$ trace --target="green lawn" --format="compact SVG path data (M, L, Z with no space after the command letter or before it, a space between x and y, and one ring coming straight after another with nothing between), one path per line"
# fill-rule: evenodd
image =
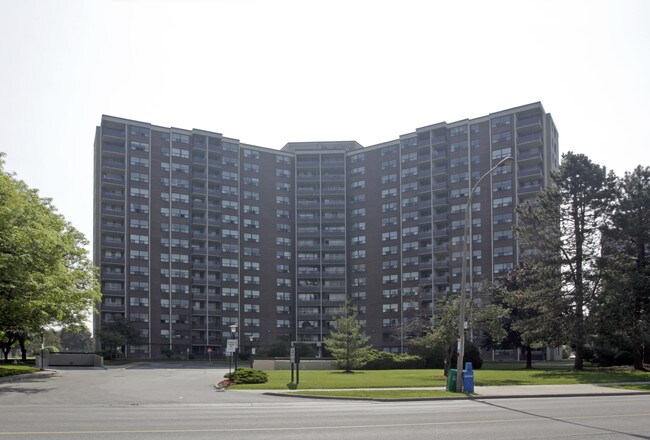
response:
M291 371L283 370L266 371L270 379L266 384L244 385L236 385L235 389L301 389L386 388L435 387L444 387L446 382L442 370L378 370L356 371L352 374L346 374L340 371L324 370L300 370L300 385L291 384ZM520 385L540 385L627 382L650 382L650 373L627 370L605 370L589 369L581 372L577 372L568 367L564 368L555 367L526 370L520 366L510 369L487 369L475 370L475 386Z
M0 365L0 377L10 376L15 375L24 374L34 372L39 370L36 368L24 365Z
M297 394L307 396L318 396L350 398L387 399L402 399L425 398L446 398L463 396L466 395L453 392L434 390L407 390L401 389L399 390L348 390L318 391L302 391L292 392L289 394Z

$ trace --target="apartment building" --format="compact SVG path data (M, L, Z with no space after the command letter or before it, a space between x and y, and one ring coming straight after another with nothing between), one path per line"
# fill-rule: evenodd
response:
M516 222L515 204L532 199L549 181L551 171L559 166L558 135L551 117L538 102L471 119L426 126L382 144L364 147L354 141L289 143L279 150L245 144L216 132L172 128L104 115L95 137L94 262L100 268L102 299L95 329L119 316L128 319L140 333L140 343L128 345L125 356L155 358L169 353L199 357L223 355L232 324L236 324L241 350L268 346L275 340L307 342L319 350L336 314L348 299L355 305L361 325L375 347L392 352L403 352L409 335L407 324L416 317L431 317L435 299L459 292L466 210L470 190L483 178L472 194L468 278L475 291L517 264L520 257L511 228ZM512 157L489 174L491 168L507 157Z

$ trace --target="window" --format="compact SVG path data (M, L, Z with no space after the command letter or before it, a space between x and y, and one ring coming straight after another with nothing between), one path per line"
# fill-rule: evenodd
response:
M147 183L149 182L149 178L148 174L144 173L132 172L130 174L130 179L133 181Z
M395 145L390 145L392 146L385 147L381 149L381 156L397 153L397 146Z
M393 196L397 196L397 188L390 188L381 191L381 198L385 198Z
M133 228L148 229L149 225L149 224L148 220L140 219L130 219L130 226Z
M384 304L382 305L382 309L383 313L398 312L399 312L399 304L397 303L392 303L390 304Z
M506 197L498 198L493 199L493 208L495 208L511 206L513 202L513 200L511 196Z
M512 213L504 213L506 214L502 214L496 215L494 216L493 221L494 224L511 223L512 221Z
M381 211L381 212L385 213L386 212L397 211L397 203L395 202L391 202L393 203L388 203L382 204Z
M493 133L492 136L492 144L500 143L501 142L510 141L512 136L510 131L506 131L508 132Z
M493 192L508 190L512 189L512 183L511 179L506 181L496 182L493 183Z
M410 168L402 169L401 173L401 177L403 178L411 176L417 176L418 172L418 171L417 167L412 167Z
M511 121L511 115L504 115L506 116L497 117L492 119L491 122L491 127L494 128L503 126L510 125Z
M365 174L365 167L363 166L355 168L354 167L351 171L352 176L353 175L360 174Z
M289 197L285 196L276 196L276 204L290 204ZM258 193L258 197L259 199L259 195Z
M495 231L494 234L494 241L511 239L513 238L513 234L512 230L505 230L501 231Z
M392 160L383 161L381 164L381 170L383 170L395 168L397 167L397 161L396 159L392 159ZM412 153L416 155L416 159L417 157L417 153Z
M150 159L141 157L135 156L131 156L130 161L131 166L136 166L149 167L149 160Z
M495 160L501 159L507 157L511 155L511 148L509 147L507 148L496 149L492 151L492 159Z
M289 192L291 189L291 185L288 183L278 182L280 183L276 183L276 190L280 191Z
M366 186L366 181L364 180L360 180L352 183L351 186L352 189L358 189L365 188Z

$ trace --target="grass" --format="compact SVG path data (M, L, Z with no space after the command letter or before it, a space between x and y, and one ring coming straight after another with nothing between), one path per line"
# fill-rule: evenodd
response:
M36 368L24 365L0 365L0 377L2 377L31 373L39 370Z
M355 371L352 375L335 370L300 370L300 385L291 384L291 372L286 370L267 371L270 380L266 384L235 385L236 389L324 389L393 388L444 387L446 383L442 370L375 370ZM630 370L614 369L588 369L584 371L573 371L570 366L562 367L539 368L530 370L523 369L520 364L508 369L487 369L475 370L475 386L523 385L546 385L629 382L650 382L650 373Z
M650 384L645 383L647 384L643 384L631 385L632 384L625 385L621 385L613 386L613 388L617 388L621 389L632 390L644 391L649 392L650 390Z
M401 399L424 398L446 398L457 397L465 395L457 393L437 390L401 390L345 390L323 391L307 391L291 392L291 394L295 394L309 396L318 396L350 398L387 399Z

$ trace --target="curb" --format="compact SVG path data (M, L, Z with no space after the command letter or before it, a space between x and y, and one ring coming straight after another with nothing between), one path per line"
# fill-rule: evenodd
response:
M317 396L287 393L268 392L262 394L270 396L295 398L329 400L373 401L382 402L428 401L448 401L469 400L473 401L507 399L536 398L584 397L626 396L641 395L650 395L650 392L638 391L621 391L623 392L600 393L559 393L553 394L505 395L481 396L483 395L448 397L395 398L394 399L384 398L354 397L336 396Z

